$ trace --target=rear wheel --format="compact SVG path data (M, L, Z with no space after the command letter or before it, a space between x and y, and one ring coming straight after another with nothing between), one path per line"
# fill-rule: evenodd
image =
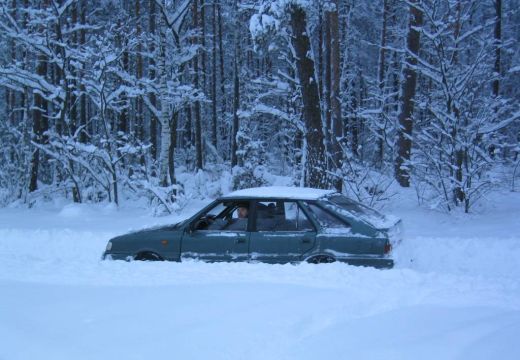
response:
M317 255L319 256L315 256L307 260L307 262L314 264L331 263L335 262L336 261L333 257L326 255Z
M134 260L139 261L163 261L164 259L157 254L152 252L140 252L142 253L138 253L134 258Z

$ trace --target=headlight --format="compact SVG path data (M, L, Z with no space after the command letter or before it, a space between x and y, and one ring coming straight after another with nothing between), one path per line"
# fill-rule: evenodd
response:
M112 243L110 240L107 244L106 249L106 251L110 251L112 248Z

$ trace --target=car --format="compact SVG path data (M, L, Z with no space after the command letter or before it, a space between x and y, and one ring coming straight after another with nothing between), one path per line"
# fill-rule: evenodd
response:
M103 259L126 260L164 260L179 261L194 259L210 262L232 262L239 261L273 263L279 264L304 262L315 263L329 263L337 261L354 265L391 268L394 264L391 254L393 248L400 240L402 223L399 219L383 215L376 211L332 190L288 187L260 187L235 191L214 201L193 216L177 224L139 231L116 237L108 241Z

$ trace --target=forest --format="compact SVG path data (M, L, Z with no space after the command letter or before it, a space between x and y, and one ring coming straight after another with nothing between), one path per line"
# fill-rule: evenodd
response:
M28 206L60 196L76 203L120 202L143 198L160 213L172 213L193 196L218 196L220 188L208 194L209 184L227 181L231 190L265 185L282 176L295 186L336 189L371 206L391 196L395 188L413 188L419 202L441 210L470 212L474 204L485 199L485 194L496 188L517 189L520 175L520 0L31 0L0 0L0 206L23 204ZM189 182L196 182L205 190L186 192Z

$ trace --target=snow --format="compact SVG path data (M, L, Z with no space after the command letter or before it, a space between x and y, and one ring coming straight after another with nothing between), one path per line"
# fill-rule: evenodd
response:
M515 66L510 69L509 70L508 72L511 73L520 72L520 66Z
M516 342L520 330L520 193L494 194L472 214L447 214L420 208L415 204L413 191L395 196L383 212L403 218L405 237L395 250L396 268L389 270L354 267L337 263L322 265L275 265L243 263L206 263L191 261L181 263L100 261L100 256L109 238L131 230L180 221L182 216L155 218L142 209L94 205L41 206L32 209L10 208L0 210L0 359L129 359L162 358L169 353L180 359L293 359L350 357L358 359L518 359ZM184 212L187 217L210 200L189 203Z
M252 14L249 25L249 30L251 34L253 39L257 38L257 37L262 35L266 32L272 31L278 28L279 22L273 17L266 14Z
M277 186L269 186L265 187L258 187L234 191L222 197L225 198L240 197L263 198L280 198L289 199L312 200L316 200L322 197L335 192L334 190L325 190L299 187Z

